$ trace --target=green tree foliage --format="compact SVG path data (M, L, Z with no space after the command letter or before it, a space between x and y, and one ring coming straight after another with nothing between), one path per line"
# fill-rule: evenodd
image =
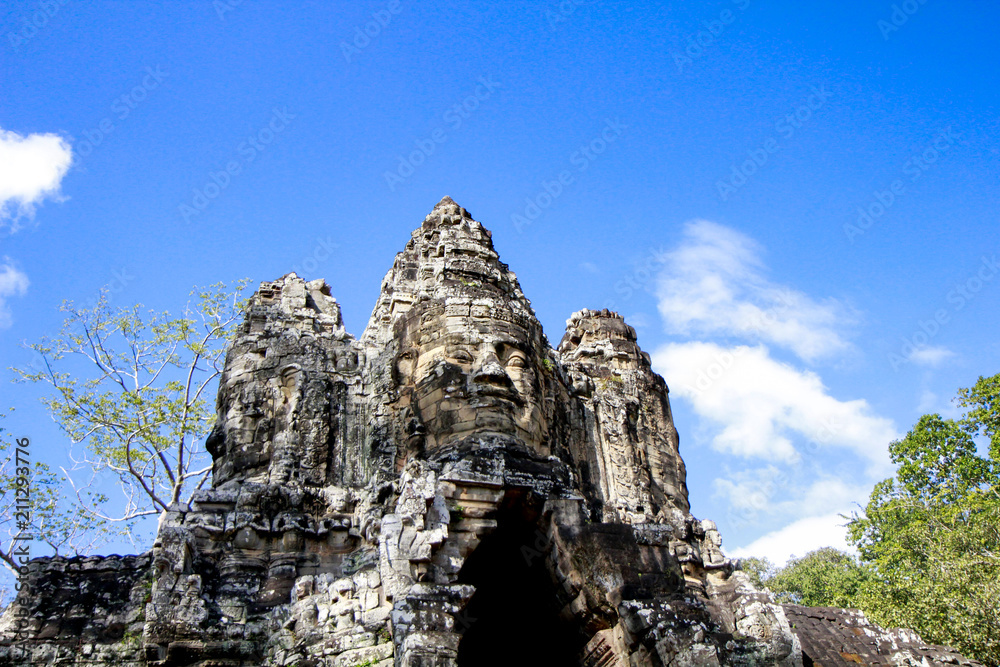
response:
M961 425L965 431L973 435L983 434L990 439L990 459L994 466L1000 465L1000 374L989 377L980 377L972 388L959 390L956 403L960 406L968 409ZM994 475L998 474L996 467L994 467Z
M860 592L870 579L870 572L861 565L854 555L827 546L811 552L800 558L790 560L784 567L775 569L762 583L772 591L779 602L809 606L854 607Z
M23 381L48 383L55 392L43 400L52 416L74 442L86 445L82 468L91 478L81 482L69 476L79 506L93 521L116 522L127 531L142 517L156 515L203 485L212 468L200 441L214 423L213 387L222 369L226 345L244 306L240 299L248 281L240 281L230 286L221 283L191 293L196 302L179 317L144 310L141 305L125 308L110 308L106 289L92 308L79 308L67 301L61 309L68 314L59 335L27 346L43 359L39 368L13 369ZM101 473L110 472L123 493L124 501L114 502L100 493Z
M769 588L768 583L775 574L777 570L776 566L768 559L763 557L749 557L740 559L740 569L745 572L756 588Z
M927 641L949 645L988 664L1000 665L1000 525L1000 457L1000 375L979 379L972 388L959 390L957 403L968 410L961 420L943 419L939 414L924 415L905 437L890 444L890 456L899 467L896 476L877 484L863 513L851 517L849 535L875 576L872 582L864 587L857 604L880 624L913 628ZM990 455L987 459L977 454L976 435L990 438Z
M815 606L857 607L882 626L914 628L928 642L949 645L987 665L1000 666L1000 433L1000 374L979 379L972 388L960 389L955 403L966 410L961 420L944 419L940 414L923 415L905 437L889 444L890 457L898 467L895 477L877 483L863 512L850 517L848 528L851 540L858 549L859 558L831 548L817 550L778 569L765 559L744 559L743 567L753 581L772 590L779 601ZM989 440L989 456L980 456L977 437Z

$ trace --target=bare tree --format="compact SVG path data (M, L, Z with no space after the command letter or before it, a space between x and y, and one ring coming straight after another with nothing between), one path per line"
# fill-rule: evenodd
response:
M106 289L91 308L79 308L69 301L61 309L68 314L59 335L27 346L42 358L34 369L13 369L23 381L48 383L56 392L43 399L52 417L76 444L85 444L85 451L71 471L64 471L84 516L122 526L129 536L136 520L162 512L203 486L211 471L211 462L201 442L213 424L214 385L222 370L227 343L243 311L242 295L249 281L242 280L230 285L220 283L192 293L193 301L181 317L144 310L140 303L130 308L110 308ZM123 497L115 503L97 488L105 471L115 476ZM74 477L83 471L90 476L85 482Z

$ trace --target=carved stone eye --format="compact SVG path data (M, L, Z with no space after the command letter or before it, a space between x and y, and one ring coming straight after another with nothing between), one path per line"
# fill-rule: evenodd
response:
M449 355L450 359L456 363L461 364L471 364L473 361L472 355L466 351L462 350L458 350L453 353Z
M527 365L527 359L525 355L514 351L508 359L506 365L512 368L525 368Z

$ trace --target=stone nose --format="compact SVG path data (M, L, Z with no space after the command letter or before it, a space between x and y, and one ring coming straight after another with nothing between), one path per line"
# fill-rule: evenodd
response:
M483 357L477 369L474 370L472 377L473 384L497 385L507 387L512 385L511 379L495 354L490 353Z

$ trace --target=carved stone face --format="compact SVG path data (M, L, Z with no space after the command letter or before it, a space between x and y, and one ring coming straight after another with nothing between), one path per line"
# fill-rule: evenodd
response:
M476 433L496 433L516 436L532 449L540 450L543 428L541 366L536 345L526 329L512 322L487 318L442 315L422 320L417 341L403 341L402 351L397 360L397 376L402 384L411 388L410 406L424 427L426 447L430 449Z

